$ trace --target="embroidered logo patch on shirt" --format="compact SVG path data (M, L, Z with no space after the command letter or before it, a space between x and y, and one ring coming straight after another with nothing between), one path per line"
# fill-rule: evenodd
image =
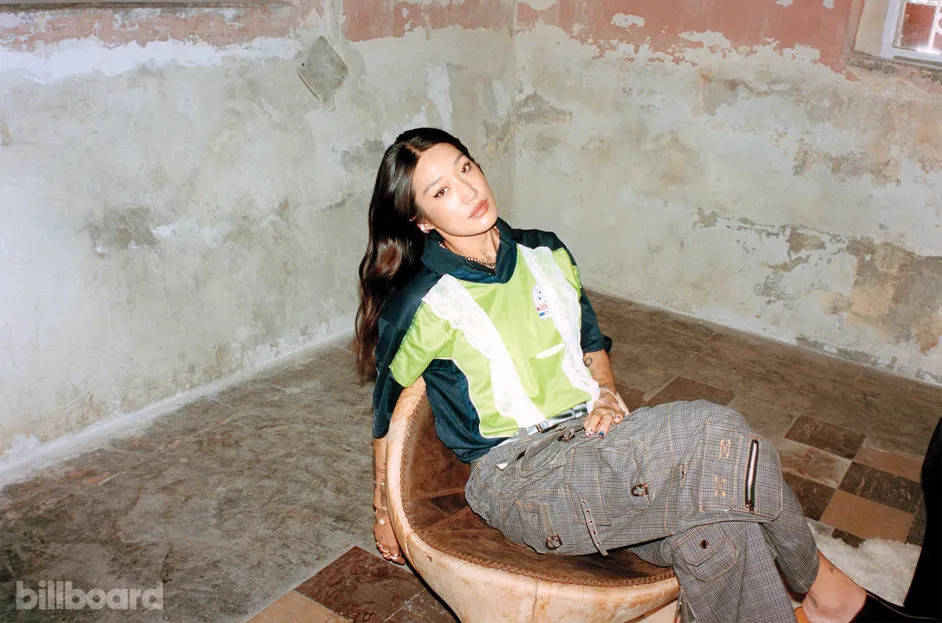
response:
M533 301L540 318L551 318L551 312L544 292L541 286L538 284L533 287L532 292Z

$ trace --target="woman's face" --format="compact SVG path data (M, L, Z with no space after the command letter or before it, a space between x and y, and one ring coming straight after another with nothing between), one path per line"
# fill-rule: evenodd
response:
M498 216L496 203L491 190L481 169L455 147L445 142L433 146L421 154L413 174L413 191L415 195L415 202L423 216L419 218L417 224L426 231L437 230L446 237L473 236L487 231L495 225Z

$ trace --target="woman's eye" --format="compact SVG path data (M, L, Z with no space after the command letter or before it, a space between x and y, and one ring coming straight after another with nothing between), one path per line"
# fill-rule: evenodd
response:
M445 192L445 190L446 189L442 188L432 196L435 198L439 198L443 196Z
M471 166L470 162L467 163L466 162L462 168L462 173L466 173L470 170Z

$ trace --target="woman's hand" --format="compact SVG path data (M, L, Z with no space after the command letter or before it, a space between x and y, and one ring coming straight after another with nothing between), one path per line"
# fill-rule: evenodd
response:
M614 392L603 387L592 411L586 419L584 425L587 436L592 436L596 434L600 437L604 437L614 425L622 421L628 414L622 403Z
M583 360L591 375L599 384L600 392L592 411L583 423L587 436L595 436L603 437L608 433L612 426L622 421L628 414L628 409L622 400L618 397L608 353L604 350L585 353Z
M393 530L387 510L378 508L375 512L373 530L375 540L377 548L385 560L401 565L405 563L405 559L402 553L395 534Z

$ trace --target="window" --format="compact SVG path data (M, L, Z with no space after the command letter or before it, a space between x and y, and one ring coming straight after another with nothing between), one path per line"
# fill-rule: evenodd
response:
M890 59L898 58L937 63L942 63L942 0L889 0L885 17L881 47L879 56Z

